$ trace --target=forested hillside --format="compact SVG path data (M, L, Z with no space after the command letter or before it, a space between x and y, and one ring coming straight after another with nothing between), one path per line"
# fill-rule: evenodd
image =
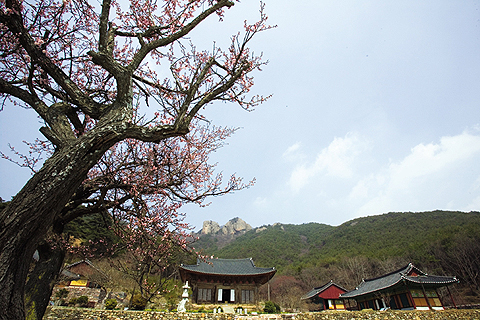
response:
M465 213L461 212L436 211L417 213L391 213L375 216L359 218L349 221L337 227L315 223L309 223L300 225L278 224L253 229L221 249L215 245L215 235L203 235L194 246L203 249L206 253L225 258L253 257L259 266L274 266L281 271L294 267L302 267L337 261L347 257L364 256L370 258L383 259L393 257L405 257L422 263L436 260L431 249L439 245L446 248L450 247L458 237L478 237L480 233L480 213L476 212Z
M267 267L275 266L278 270L276 278L290 283L286 287L298 286L304 290L324 283L332 279L349 289L354 288L362 279L377 276L403 266L410 262L432 274L446 274L455 275L461 279L460 289L463 301L479 301L480 269L480 212L469 212L434 211L417 213L391 213L354 219L336 227L315 223L296 225L276 224L253 229L223 247L218 246L215 240L215 235L202 235L195 246L204 250L206 254L224 258L239 258L252 257L258 266Z
M336 228L323 224L313 223L298 225L284 225L276 224L272 226L263 227L252 230L248 232L222 248L218 248L215 235L202 235L197 243L195 243L195 247L202 249L208 254L212 254L219 257L226 258L252 257L258 266L274 266L278 269L283 269L290 264L297 263L303 258L307 258L310 253L314 252L317 240L322 241L326 240L326 235Z
M275 267L278 271L270 283L271 299L286 309L296 309L303 307L300 298L314 287L320 286L331 280L348 289L353 289L365 278L370 278L396 270L411 262L428 274L453 275L460 279L460 283L455 285L451 289L458 304L480 303L480 212L465 213L461 212L434 211L417 213L392 213L355 219L338 226L315 223L308 223L300 225L278 224L264 226L247 231L227 233L219 227L210 233L202 232L196 235L200 239L191 245L205 254L223 258L244 258L251 257L258 267ZM101 252L104 248L100 244L116 242L116 238L110 234L109 228L104 225L109 223L98 217L92 216L79 219L65 230L68 235L90 245L97 244L95 250ZM129 261L129 256L120 254L113 257L100 257L95 263L102 266L106 272L112 275L112 286L130 290L129 283L119 283L118 271L111 267L113 261ZM175 270L181 263L188 264L194 263L196 256L183 253L179 250L173 257L170 266L168 277L175 277ZM80 256L69 256L72 262L78 260ZM265 291L261 299L268 299ZM107 242L96 242L102 237ZM237 222L242 219L234 218Z

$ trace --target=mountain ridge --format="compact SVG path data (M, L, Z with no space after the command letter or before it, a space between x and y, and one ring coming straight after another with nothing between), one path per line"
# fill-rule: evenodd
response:
M395 212L353 219L336 226L312 222L298 225L277 223L254 228L236 236L225 242L216 234L202 234L194 246L207 254L225 258L239 258L252 257L259 266L268 267L274 266L282 273L291 273L302 269L330 263L337 263L348 257L362 256L371 259L381 259L399 258L427 265L437 259L432 250L449 250L460 238L477 239L480 235L480 213L475 211L468 212L435 210L426 212Z

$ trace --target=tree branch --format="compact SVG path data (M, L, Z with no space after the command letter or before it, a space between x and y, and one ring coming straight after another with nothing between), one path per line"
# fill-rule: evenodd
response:
M109 38L108 34L109 24L109 15L111 4L111 0L104 0L102 4L102 9L100 17L99 28L99 52L106 52L108 47Z
M81 108L83 112L97 120L105 111L108 107L97 103L87 95L83 93L77 85L42 51L41 47L37 45L32 37L23 25L23 18L20 11L14 8L21 8L21 3L17 0L13 0L6 3L12 11L8 14L4 14L3 9L0 13L0 22L6 25L12 33L17 35L20 43L30 56L34 62L41 66L43 70L47 72L55 81L71 98L73 103Z
M11 95L25 102L33 108L51 128L42 127L40 130L48 140L58 147L62 147L70 140L76 138L70 128L70 125L65 115L68 107L67 103L57 103L49 107L34 94L32 94L25 90L12 85L4 80L0 78L0 91Z
M197 16L197 17L185 26L175 33L167 37L152 41L144 45L140 49L135 55L128 67L128 69L132 71L136 70L148 53L157 48L166 46L181 38L186 35L204 20L212 14L224 7L232 7L234 4L234 2L227 0L219 0L216 4L210 7Z
M230 77L225 83L203 97L190 111L185 119L184 118L185 123L190 123L196 115L201 108L212 101L218 98L221 94L225 92L233 86L238 79L240 79L243 74L249 67L248 63L243 63L239 68L235 70L233 74L232 73Z
M124 135L128 138L131 138L146 142L159 142L167 138L179 136L187 134L189 131L188 124L180 123L176 125L162 125L150 128L141 126L132 125L127 128Z

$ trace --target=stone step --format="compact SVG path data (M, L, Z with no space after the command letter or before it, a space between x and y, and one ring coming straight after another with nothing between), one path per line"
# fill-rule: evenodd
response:
M224 313L228 313L231 314L235 313L234 308L234 306L232 305L223 305L221 306L222 308Z

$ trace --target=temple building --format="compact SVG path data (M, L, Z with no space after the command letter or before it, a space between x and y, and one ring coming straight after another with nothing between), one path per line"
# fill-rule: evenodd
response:
M276 272L276 268L264 268L256 267L252 259L249 258L245 259L216 259L198 260L196 265L181 265L179 269L181 278L184 283L187 281L192 287L193 293L192 298L192 302L198 304L221 304L225 303L244 304L254 304L258 302L258 291L260 286L266 283L273 277Z
M301 299L306 301L310 303L309 311L334 310L346 310L342 299L340 298L340 294L346 293L347 290L331 281L322 286L314 288L309 292L302 297Z
M356 289L340 295L340 298L347 300L354 299L357 303L358 310L367 309L381 310L388 308L395 309L414 310L443 310L444 306L439 296L437 289L441 287L447 287L448 292L454 306L455 304L447 286L459 282L455 276L443 276L429 275L423 272L410 263L409 265L398 270L376 278L364 280L360 283Z
M88 301L87 306L92 308L101 303L105 299L107 292L102 287L108 280L108 276L100 269L87 259L85 259L66 266L61 270L58 283L54 286L50 299L52 304L58 305L62 305L66 304L74 298L78 298L81 296L88 296ZM61 298L57 296L58 291L63 291L65 295Z
M103 283L107 281L108 277L104 272L95 266L92 262L87 259L85 259L66 266L65 266L61 274L64 285L71 286L82 287L99 288L100 286L98 282Z

